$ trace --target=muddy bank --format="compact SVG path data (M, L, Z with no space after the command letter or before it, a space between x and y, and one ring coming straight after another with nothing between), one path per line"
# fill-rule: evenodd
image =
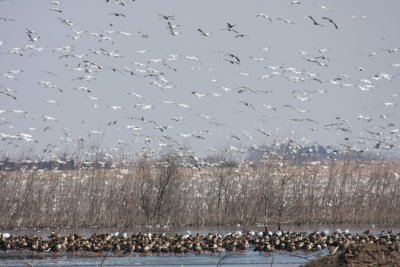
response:
M359 244L357 245L352 245L343 251L330 255L324 257L316 260L304 266L307 267L317 267L322 266L326 267L347 266L357 267L366 266L400 266L400 244Z

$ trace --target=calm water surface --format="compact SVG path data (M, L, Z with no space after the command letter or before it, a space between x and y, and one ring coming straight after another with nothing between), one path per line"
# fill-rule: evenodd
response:
M299 266L321 256L326 255L326 251L319 253L305 254L301 252L291 255L287 253L274 253L267 256L249 250L245 255L238 255L232 254L224 258L225 253L218 256L188 254L183 256L177 256L173 255L167 256L153 256L113 257L108 257L103 259L99 258L73 258L63 257L52 259L27 259L23 260L19 259L9 259L0 261L0 266L87 266L187 266L252 266L256 267L261 266Z

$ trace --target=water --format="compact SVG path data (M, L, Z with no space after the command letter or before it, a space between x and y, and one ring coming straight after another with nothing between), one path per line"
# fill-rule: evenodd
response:
M142 256L136 255L129 257L116 257L112 256L103 258L91 258L73 257L66 255L57 258L49 257L45 259L31 258L31 254L27 254L25 258L21 258L21 254L14 257L8 253L6 258L4 252L0 252L0 266L93 266L203 266L234 266L252 266L256 267L261 266L299 266L317 258L327 255L328 251L324 250L319 253L307 253L300 251L291 254L284 251L271 253L270 255L264 255L263 253L255 252L250 248L245 255L231 254L222 253L221 255L201 255L189 254L178 256L173 254L157 256ZM178 227L174 228L152 227L139 227L126 229L122 228L100 228L96 227L76 229L63 229L53 230L62 235L67 235L74 233L85 236L89 236L94 233L105 233L126 232L128 235L133 233L142 232L160 233L164 232L168 235L172 235L176 233L185 233L189 231L193 234L199 233L204 235L210 232L224 234L243 228L236 226L230 227ZM378 233L385 228L381 228L377 225L374 229L369 225L362 226L322 225L304 225L302 226L292 225L290 226L284 226L285 230L295 231L299 232L304 231L308 233L317 230L328 230L332 232L337 228L348 229L353 233L359 233L368 228L371 228L372 232ZM51 232L51 229L40 230L24 229L2 231L0 232L7 232L14 235L38 235L46 238ZM245 229L257 231L263 230L263 226L246 226ZM400 231L397 228L392 231ZM271 227L272 231L277 230Z
M262 253L248 251L245 255L229 254L213 255L202 255L188 254L181 256L170 255L164 256L144 256L122 257L92 258L77 258L63 257L47 259L7 259L0 261L0 266L52 266L140 266L194 266L198 267L203 266L255 266L253 267L270 266L278 267L283 266L299 266L319 257L327 254L327 250L320 253L315 253L307 254L300 252L293 254L277 252L267 256Z

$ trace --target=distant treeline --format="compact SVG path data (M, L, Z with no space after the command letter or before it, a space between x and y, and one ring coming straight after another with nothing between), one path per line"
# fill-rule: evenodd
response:
M104 164L101 162L80 162L72 159L66 160L45 160L47 161L41 160L42 161L36 160L31 160L11 161L7 159L0 160L0 170L4 171L7 170L15 171L25 169L30 169L53 170L75 170L79 168L94 168L98 169L102 168L109 169L113 164L109 161Z
M276 160L280 160L284 158L301 165L303 161L343 160L348 150L340 150L336 148L329 148L319 145L301 146L293 144L281 144L279 145L271 145L255 146L247 149L243 159L251 162L255 164L262 162L266 158ZM59 170L77 170L81 168L86 169L109 169L117 166L120 162L112 159L102 152L98 152L93 158L82 160L78 160L74 154L59 156L58 158L49 160L26 158L16 160L6 155L0 156L0 171L10 170L13 171L24 169ZM362 151L352 151L352 158L360 160L380 160L384 157L386 159L398 159L398 156L389 153L381 154L360 150ZM201 166L205 166L220 162L227 159L223 159L223 152L207 156L200 160ZM236 160L231 160L222 162L226 166L237 166ZM119 159L119 161L130 162L136 160L131 158L124 158L124 160ZM199 162L195 163L194 160L190 160L198 166Z

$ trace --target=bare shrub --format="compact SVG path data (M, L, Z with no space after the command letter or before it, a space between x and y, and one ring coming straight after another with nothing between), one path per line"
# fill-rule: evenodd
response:
M293 152L298 149L294 143L280 145L280 154L275 154L270 151L261 156L259 161L252 162L244 160L241 151L227 149L209 161L197 158L186 151L168 151L158 156L143 156L135 160L123 161L109 165L105 164L100 151L94 153L97 159L89 163L87 159L78 164L80 168L66 168L59 162L56 169L43 169L30 165L22 165L16 169L3 169L0 173L0 227L53 227L128 226L149 224L154 225L223 225L260 223L265 224L326 223L377 223L392 225L400 222L400 165L397 161L383 160L360 160L350 151L345 151L340 159L317 160L307 156L293 156Z

